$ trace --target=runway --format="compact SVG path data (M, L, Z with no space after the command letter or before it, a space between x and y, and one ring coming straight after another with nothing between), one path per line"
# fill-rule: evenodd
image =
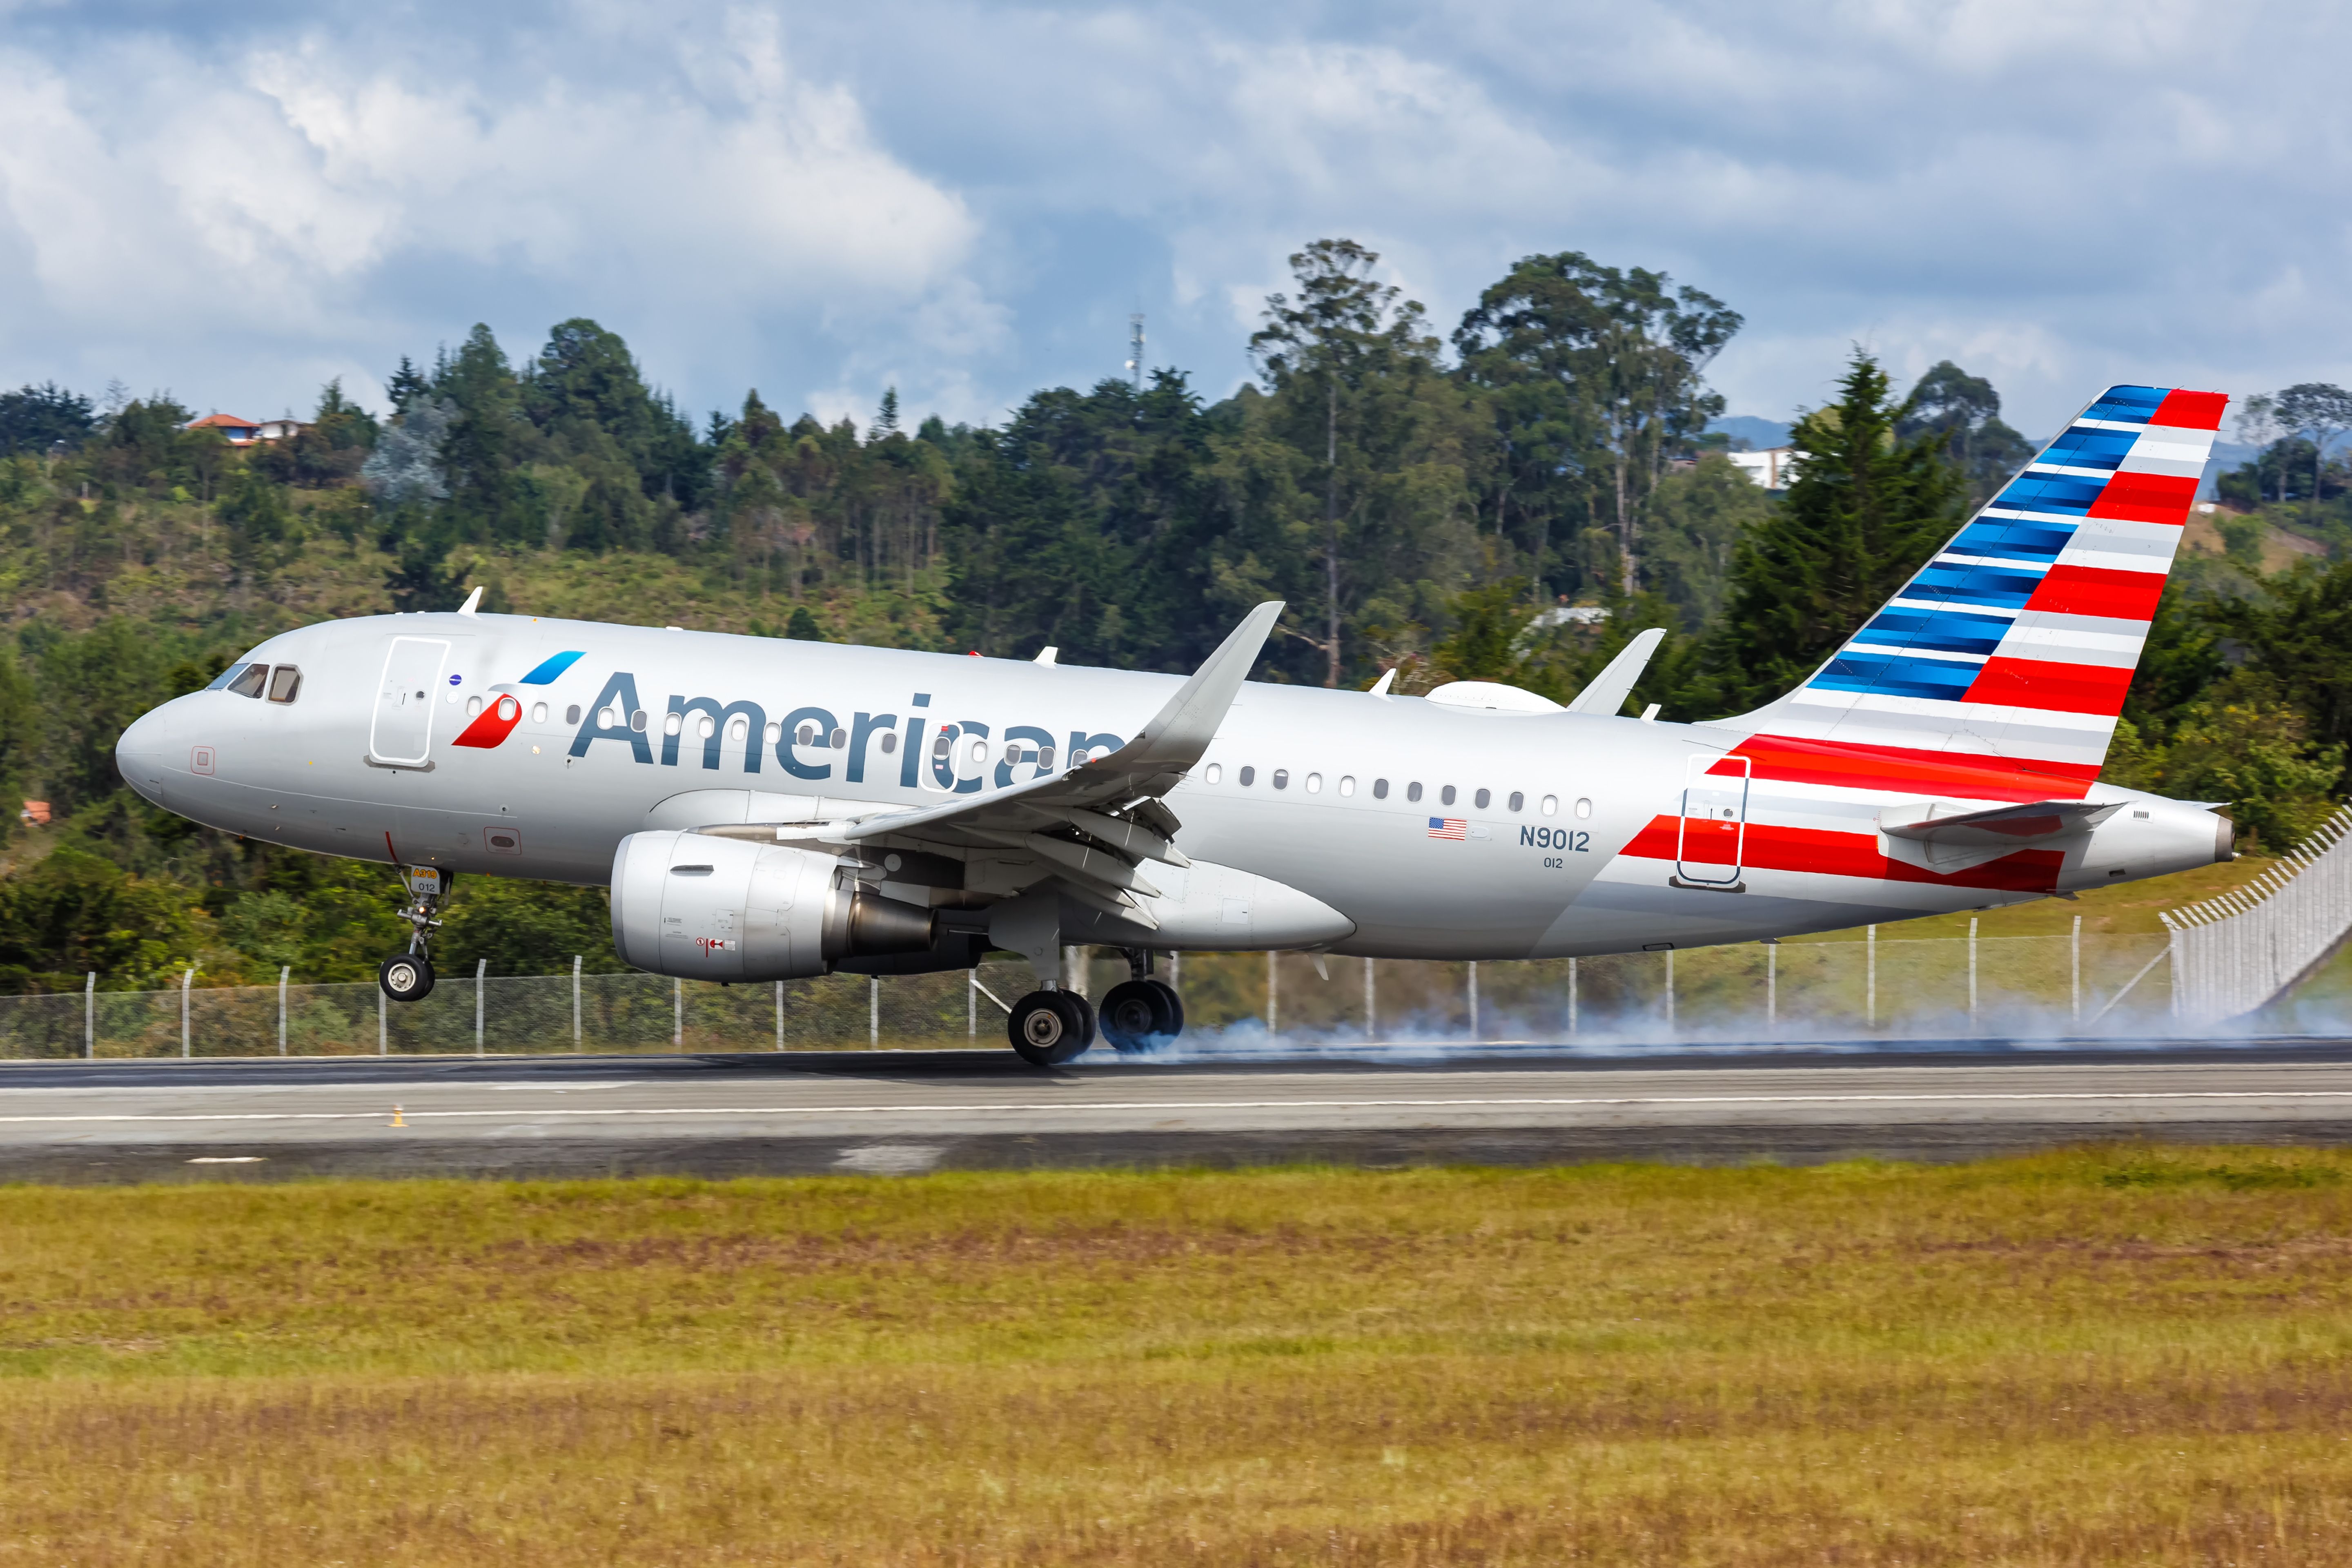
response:
M1603 1159L1811 1162L1861 1156L1944 1160L2122 1137L2251 1143L2352 1143L2352 1039L2015 1050L1815 1051L1598 1058L1533 1047L1327 1052L1233 1059L1122 1061L1106 1052L1055 1072L1031 1070L1003 1051L797 1053L785 1055L0 1063L0 1180L74 1183L347 1175L540 1177L666 1173L712 1176L1051 1167L1231 1166L1282 1163L1545 1164Z

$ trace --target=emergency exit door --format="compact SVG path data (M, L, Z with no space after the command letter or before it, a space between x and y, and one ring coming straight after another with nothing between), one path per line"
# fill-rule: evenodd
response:
M1738 883L1743 868L1745 830L1751 763L1746 756L1707 754L1688 758L1677 848L1677 876L1682 881L1705 886L1730 886Z
M370 758L388 765L423 767L429 762L430 737L436 696L450 645L446 639L402 636L393 638L384 661L370 734Z

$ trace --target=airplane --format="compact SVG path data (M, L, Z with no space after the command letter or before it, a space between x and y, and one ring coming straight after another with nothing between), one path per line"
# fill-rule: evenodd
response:
M1295 950L1368 957L1496 960L1589 955L1746 942L2066 895L2231 858L2231 824L2209 807L2099 783L2098 774L2226 403L2223 395L2121 384L2100 395L1800 687L1749 714L1688 724L1618 714L1662 633L1646 631L1568 705L1494 682L1459 681L1422 695L1270 684L1246 679L1283 605L1255 607L1190 678L1024 661L480 613L478 589L459 611L340 619L270 637L210 684L141 716L120 738L117 764L133 789L165 810L250 838L399 868L412 937L379 971L385 994L407 1002L431 990L430 939L457 873L609 885L614 949L638 970L720 983L967 969L995 950L1026 958L1036 980L1007 1018L1013 1050L1041 1067L1070 1061L1102 1035L1121 1052L1164 1047L1183 1028L1181 1000L1155 971L1175 951ZM1066 946L1121 949L1131 972L1095 1009L1064 973Z

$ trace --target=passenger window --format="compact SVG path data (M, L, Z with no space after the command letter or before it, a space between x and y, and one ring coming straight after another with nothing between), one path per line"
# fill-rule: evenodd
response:
M205 690L215 690L226 689L247 668L247 665L242 662L230 664L205 687Z
M268 686L268 700L276 703L289 704L296 700L299 690L301 676L298 667L280 665L274 668Z
M1474 798L1474 805L1479 809L1485 809L1489 806L1491 800L1491 794L1489 790L1482 788L1475 792Z
M1374 782L1372 793L1375 799L1384 799L1388 796L1390 785L1389 781L1384 778L1379 778Z
M1318 773L1310 773L1304 782L1307 792L1310 794L1319 794L1323 784L1322 775Z
M950 754L952 744L952 737L944 731L935 739L932 748L932 755L935 760L945 760Z
M1271 781L1273 788L1279 790L1286 788L1290 777L1286 770L1278 769L1273 773Z
M1353 775L1345 775L1339 781L1339 794L1343 797L1352 797L1355 792L1356 782Z
M1406 792L1406 797L1409 802L1419 802L1423 795L1423 784L1418 782L1412 782L1408 784Z
M1455 803L1457 796L1456 787L1449 784L1443 787L1441 793L1441 803L1450 806Z
M1045 744L1038 749L1037 762L1039 766L1049 769L1055 764L1056 748L1051 744Z
M566 724L576 724L580 722L582 709L580 705L574 704L567 706L565 720Z
M1588 798L1579 798L1575 804L1575 816L1580 819L1590 818L1592 811L1592 802Z
M815 746L818 731L813 723L803 723L794 732L793 743L798 746L807 747Z
M1206 783L1213 785L1222 782L1222 764L1212 763L1207 766L1204 776Z
M1254 766L1244 766L1239 771L1237 777L1239 784L1245 787L1252 785L1255 782L1255 773Z
M640 709L633 711L630 718L630 729L635 732L643 732L647 729L648 717L646 711Z
M1548 816L1556 815L1559 805L1558 796L1548 795L1542 798L1539 808L1542 815Z
M885 731L880 741L880 750L886 755L894 753L898 746L898 737L897 731Z
M1522 811L1525 802L1525 797L1522 792L1513 792L1508 798L1508 809L1515 814Z
M262 695L269 667L265 664L248 664L226 688L230 692L243 697L259 699Z
M848 731L843 728L835 728L831 734L831 749L842 750L846 749L848 742Z
M537 724L543 724L547 722L550 711L548 703L541 702L534 705L532 711L532 723Z

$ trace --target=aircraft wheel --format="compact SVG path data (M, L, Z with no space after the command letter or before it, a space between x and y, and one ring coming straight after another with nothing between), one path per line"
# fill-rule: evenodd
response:
M1013 1049L1025 1060L1037 1067L1058 1066L1076 1058L1092 1045L1095 1030L1094 1014L1085 998L1068 991L1037 991L1026 994L1015 1005L1008 1019L1008 1032Z
M1101 1033L1122 1054L1145 1053L1167 1048L1180 1034L1184 1024L1181 1001L1171 987L1153 978L1121 982L1108 993L1099 1013Z
M383 961L379 972L379 984L386 997L397 1002L419 1001L432 991L435 980L433 969L426 956L402 952L394 954Z

